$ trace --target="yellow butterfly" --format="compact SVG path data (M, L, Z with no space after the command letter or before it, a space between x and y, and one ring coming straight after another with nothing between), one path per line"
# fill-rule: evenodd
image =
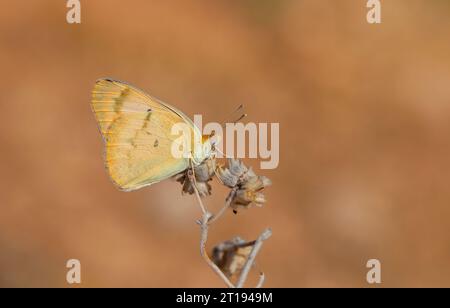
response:
M193 140L202 140L201 132L187 116L177 109L154 98L140 90L126 83L110 79L100 79L96 83L92 93L92 108L105 143L105 164L111 178L118 188L125 191L132 191L161 181L184 171L192 165L199 165L211 155L212 144L209 139L196 144ZM192 150L189 156L175 157L172 152L173 144L177 145L180 136L172 134L172 127L179 123L184 123L190 130Z

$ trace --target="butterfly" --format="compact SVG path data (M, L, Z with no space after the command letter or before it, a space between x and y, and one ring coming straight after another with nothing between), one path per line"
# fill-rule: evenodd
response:
M104 156L106 168L113 182L122 191L132 191L156 183L181 173L191 167L198 166L212 155L213 144L211 140L202 136L200 131L184 113L174 107L162 102L139 89L121 81L105 78L97 80L92 93L91 106L96 118L105 146L105 152ZM192 150L187 156L174 156L172 151L173 145L178 146L179 136L172 134L172 127L181 123L189 129L190 142Z

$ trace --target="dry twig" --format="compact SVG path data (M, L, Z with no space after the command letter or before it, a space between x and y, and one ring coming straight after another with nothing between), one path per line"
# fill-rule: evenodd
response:
M206 246L208 235L208 220L211 218L212 214L208 212L205 212L202 217L200 225L201 227L201 237L200 246L201 254L205 261L218 276L225 282L228 287L233 288L235 287L231 282L212 260L209 257L206 251Z
M228 287L235 288L235 287L242 288L247 280L248 275L263 244L272 234L270 227L263 231L256 241L235 243L234 248L253 247L243 263L239 266L240 275L235 286L230 279L208 255L206 247L208 236L209 226L220 218L228 208L234 206L233 210L236 210L236 201L241 206L247 207L254 203L258 205L266 202L263 196L260 192L265 186L270 185L270 181L263 177L257 177L251 170L249 171L240 161L230 161L230 164L234 164L235 169L232 172L228 171L226 180L237 183L232 187L228 186L232 189L226 199L225 204L216 215L211 214L203 203L197 184L194 168L191 162L191 169L188 170L186 176L190 183L192 188L189 192L195 194L202 213L202 218L196 222L201 226L200 252L203 258L208 265L224 282ZM261 288L265 280L265 275L261 271L258 283L256 287ZM243 199L242 194L251 196ZM240 197L237 196L240 192Z
M255 259L262 246L264 241L268 239L272 234L272 232L270 228L267 229L263 231L263 232L256 241L251 252L243 269L236 285L237 288L242 288L247 278L249 272L251 268L255 261ZM258 286L262 286L262 284L264 281L264 275L265 274L261 273L262 274Z

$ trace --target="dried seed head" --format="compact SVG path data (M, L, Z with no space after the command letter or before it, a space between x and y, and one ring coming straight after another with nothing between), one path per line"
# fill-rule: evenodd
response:
M247 181L243 183L242 188L252 191L259 191L265 188L266 187L271 185L271 180L264 176L259 176L253 175L255 176L248 177Z
M215 174L216 162L214 158L211 158L206 160L201 164L197 166L194 166L194 171L197 189L202 197L210 195L212 187L208 182L212 180L212 176ZM194 194L195 192L193 185L191 181L189 173L193 171L189 169L179 174L174 178L183 185L182 191L183 193Z
M214 158L211 158L206 160L201 164L199 165L194 167L196 179L199 182L206 182L210 181L215 173L216 166L216 162Z
M219 167L218 171L218 175L222 182L227 186L234 189L235 193L231 195L232 199L230 204L235 213L240 208L247 208L254 205L261 206L267 201L261 191L266 187L271 185L271 181L267 177L261 176L257 176L251 168L247 168L241 161L234 159L228 159L228 167L224 169Z
M264 194L257 192L249 190L238 190L235 196L231 205L231 207L235 210L236 210L241 207L248 207L252 205L257 205L255 206L261 207L266 201Z
M232 159L228 159L228 167L224 169L223 167L218 168L218 175L223 184L229 187L229 188L233 188L239 185L246 177L249 170L240 160Z
M212 257L213 262L218 266L227 277L231 277L239 274L245 264L247 259L250 254L253 247L254 243L247 243L242 239L236 236L234 239L220 243L213 248Z

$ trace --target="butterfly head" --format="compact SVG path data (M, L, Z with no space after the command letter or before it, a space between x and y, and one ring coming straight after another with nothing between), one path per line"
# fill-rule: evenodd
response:
M211 135L206 135L202 136L202 142L195 145L195 149L193 157L194 161L196 164L200 164L207 159L213 157L215 154L216 150L216 146L220 141L220 136L216 135L214 131Z

